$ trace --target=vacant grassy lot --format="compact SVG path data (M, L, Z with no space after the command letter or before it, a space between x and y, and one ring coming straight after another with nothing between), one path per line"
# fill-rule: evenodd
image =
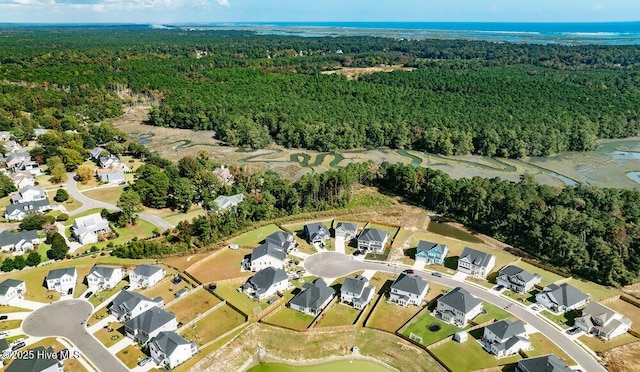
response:
M124 184L120 186L103 186L97 189L88 190L83 192L84 195L92 199L101 201L112 204L116 205L125 187Z
M225 283L217 285L216 293L230 303L237 307L245 313L250 315L259 312L268 307L267 300L261 301L254 300L242 292L238 292L237 288L245 282L242 278L241 280Z
M396 331L423 308L422 307L412 306L404 307L387 301L386 298L381 298L367 322L367 326L392 332Z
M484 242L481 239L474 235L455 226L445 223L440 223L434 222L428 224L427 231L443 236L444 236L474 244L480 244Z
M561 326L562 328L567 329L573 326L574 320L577 315L575 311L571 311L567 313L556 315L552 313L547 310L543 310L541 314L555 323Z
M313 316L307 315L295 310L293 310L287 307L284 307L271 316L264 320L269 323L286 327L293 329L299 330L303 330L307 328L313 320L315 318Z
M534 333L529 335L529 340L534 350L527 350L526 354L531 357L545 355L550 354L554 354L563 361L569 366L575 365L575 361L568 356L565 352L547 338L541 333Z
M2 305L4 306L0 306L0 314L14 313L17 312L30 312L31 310L13 306L8 306Z
M637 307L625 301L620 299L610 302L604 305L614 310L619 312L629 318L632 322L632 329L640 329L640 308Z
M604 341L599 338L595 337L584 336L580 336L579 339L581 341L592 350L598 353L600 353L610 349L631 343L640 341L639 339L633 336L628 333L626 333L613 339L608 341Z
M136 367L139 360L143 359L147 357L140 349L137 345L130 345L125 348L117 353L116 355L128 368L132 369Z
M455 326L437 319L427 312L426 312L411 323L403 330L402 334L408 337L413 333L423 338L422 345L429 345L445 338L461 330L461 329ZM440 330L436 331L432 331L428 328L432 325L436 325L440 326Z
M22 322L22 320L5 320L0 323L0 331L2 331L14 329L19 328Z
M350 306L337 302L328 309L326 309L321 319L318 324L318 327L326 327L337 326L350 325L354 323L360 312L360 310L357 310Z
M171 214L161 217L166 221L175 226L177 226L179 222L186 221L190 222L195 218L199 216L203 216L207 213L201 208L196 208L198 209L191 210L186 213L176 212L172 212Z
M182 332L182 336L189 340L195 341L198 345L202 345L216 338L243 323L245 319L242 315L227 305L224 305L194 324L194 325Z
M608 288L600 285L593 282L587 281L580 279L572 278L567 281L567 283L574 286L584 292L590 294L590 301L599 301L621 294L621 292L616 289L612 288Z
M220 300L204 289L201 288L188 294L168 308L166 310L176 315L177 321L184 324L193 319L200 314L204 313L214 306L221 302Z
M112 322L107 326L111 327L112 331L110 333L107 327L103 328L94 333L94 335L101 343L107 347L109 347L115 344L120 341L125 337L120 331L123 327L123 323L117 322Z
M175 292L179 291L179 290L184 288L186 283L183 281L177 285L173 284L170 279L166 278L166 279L162 281L154 286L150 288L144 289L136 289L135 291L140 293L152 299L158 297L162 297L165 304L175 299Z
M197 262L209 256L211 253L202 252L204 253L199 253L191 255L177 256L168 257L162 259L162 262L168 265L176 268L180 270L185 270Z
M266 238L270 234L277 231L281 231L279 227L274 224L270 224L265 226L264 226L248 232L237 237L231 240L231 242L241 245L246 245L256 246Z
M129 284L127 281L122 280L112 289L101 291L95 293L89 298L89 302L93 304L95 308L96 307L115 294L121 291L123 287Z
M204 259L195 267L187 271L203 283L208 283L226 279L245 277L253 275L253 273L240 271L242 261L245 256L251 254L252 249L243 249L233 250L225 248L220 252L212 255Z
M471 337L466 342L461 343L451 340L430 350L448 366L453 372L460 372L476 370L495 367L516 362L522 358L518 355L499 359L488 353ZM479 334L476 330L471 336L481 336L482 329Z
M57 190L52 190L47 193L47 197L51 205L60 205L64 207L69 212L73 211L81 207L83 203L81 203L70 196L66 201L62 202L58 202L54 200L55 195ZM53 211L49 214L56 215L54 212L58 212L59 215L63 212L57 211Z

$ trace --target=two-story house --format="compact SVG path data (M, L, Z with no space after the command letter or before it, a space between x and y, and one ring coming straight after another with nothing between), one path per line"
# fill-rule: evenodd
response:
M33 175L29 172L16 172L18 173L13 173L8 176L14 184L18 190L19 190L27 186L35 186L35 179Z
M573 372L574 370L569 367L554 354L546 355L528 358L518 361L515 372Z
M373 253L382 253L384 249L389 238L389 233L385 231L377 229L369 228L365 228L360 234L357 239L357 246L360 251L367 251Z
M329 304L336 294L334 289L328 286L322 278L316 278L312 283L307 282L302 286L301 290L289 303L290 308L312 316L316 316Z
M581 316L576 318L574 325L575 326L587 333L592 334L605 340L609 340L618 336L625 334L631 326L632 322L630 319L615 311L599 303L593 302L587 305L581 312Z
M103 290L115 288L120 281L124 278L125 273L124 269L119 267L97 266L93 266L90 270L89 274L86 277L89 289L93 291Z
M536 294L535 298L537 303L555 312L567 312L583 306L587 304L589 300L589 295L584 293L575 287L566 283L558 285L556 284L550 284L546 287L545 287L543 292Z
M413 274L401 273L397 279L392 284L390 289L389 300L397 304L404 306L414 305L419 306L421 305L428 290L428 282L418 276Z
M11 195L10 199L13 204L23 203L36 201L48 199L45 191L37 187L33 186L26 186Z
M250 256L249 261L244 264L250 271L257 272L265 268L270 267L278 269L283 269L284 267L286 257L286 253L281 246L273 244L269 242L265 242L253 250Z
M525 270L515 266L510 265L501 269L497 278L497 283L514 292L522 294L526 293L533 289L535 285L541 283L541 276L538 274L532 274Z
M99 235L111 231L108 221L101 217L100 213L95 213L93 214L76 218L73 223L71 230L74 237L83 245L94 243L98 242Z
M42 239L39 238L36 230L23 230L16 233L7 230L0 232L0 250L14 253L16 255L22 254L29 250L33 250L37 245L41 243Z
M45 279L46 285L48 290L54 290L59 292L63 295L71 295L75 287L77 280L77 272L75 267L70 267L66 268L56 269L49 271Z
M457 269L459 272L467 274L480 279L485 279L494 267L496 259L494 255L480 251L467 247L465 247L458 259L458 264Z
M147 264L142 264L129 272L129 280L131 288L148 288L153 286L165 277L166 273L165 269L160 267Z
M356 223L342 222L338 222L336 226L334 232L335 238L341 238L347 241L357 238L358 226Z
M158 307L152 307L147 310L125 322L124 325L125 335L130 338L141 344L146 345L149 340L155 337L161 332L176 331L178 322L175 315L164 310Z
M295 248L296 244L295 238L290 234L286 232L280 231L276 231L266 237L265 242L273 244L279 246L287 253L291 252Z
M9 278L0 283L0 305L10 305L15 298L21 298L27 291L25 282L21 280L11 279Z
M356 275L358 276L345 278L340 290L340 298L341 302L350 305L356 309L361 310L369 304L375 295L376 287L369 284L369 279L361 275Z
M125 321L135 317L152 308L163 306L163 299L159 297L151 299L139 293L122 290L118 294L114 299L108 309L110 313L116 317L120 321Z
M307 241L311 244L317 244L323 246L326 240L330 238L330 234L328 229L321 223L311 223L304 225L303 231Z
M473 319L482 312L483 308L482 302L477 298L472 295L466 290L460 287L456 287L444 295L437 299L437 305L435 311L438 317L443 320L456 325L463 328L469 321Z
M531 344L528 338L523 322L519 320L513 321L506 319L491 324L484 327L484 331L482 340L484 345L485 350L499 357L509 356L516 354L521 350L525 350L530 348Z
M192 357L197 351L197 346L195 342L190 342L185 339L173 331L167 332L163 331L158 333L158 335L151 339L148 344L150 355L157 365L161 366L165 366L172 370Z
M46 198L41 200L33 201L21 203L12 204L6 207L4 215L5 219L15 221L22 221L28 213L42 213L52 209L50 203Z
M289 287L289 285L287 273L282 269L275 269L272 267L268 267L259 271L244 284L239 289L239 291L245 292L248 296L257 300L262 300L275 295L279 292L285 292Z
M101 168L108 168L112 166L116 166L120 168L124 171L126 172L130 172L131 170L128 166L121 162L121 161L117 156L110 154L106 156L100 156L98 160L98 163Z
M443 265L449 250L448 246L445 244L436 243L427 241L420 240L417 248L416 253L415 260L425 262L425 264L436 264Z

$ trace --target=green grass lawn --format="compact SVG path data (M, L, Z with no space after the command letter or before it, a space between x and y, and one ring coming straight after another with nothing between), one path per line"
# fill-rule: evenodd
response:
M216 294L220 296L238 308L246 314L252 315L263 310L269 306L267 303L268 299L262 301L258 301L251 298L243 292L238 292L236 289L246 281L240 280L228 283L219 284L216 290Z
M470 243L474 243L478 244L483 242L482 240L472 234L465 231L455 226L445 223L430 222L427 227L427 231L440 235L464 241Z
M254 274L250 272L241 272L241 262L245 256L251 254L252 249L243 249L233 250L226 248L222 248L222 250L202 260L196 267L186 270L203 283L209 283L227 279L248 277Z
M387 208L391 206L396 203L392 198L376 192L376 193L367 192L365 193L356 193L352 199L347 205L347 208L372 207L379 208Z
M386 298L381 298L367 322L367 326L392 332L395 332L410 319L422 309L422 307L412 306L405 307L386 301Z
M266 237L272 233L277 231L281 231L279 227L274 224L270 224L265 226L255 229L239 236L233 239L232 242L240 245L251 246L256 246L262 242Z
M286 327L293 329L299 330L303 330L307 328L311 323L313 321L314 317L289 308L284 306L282 309L278 311L274 314L266 319L265 321L269 323Z
M459 343L455 341L451 340L430 350L435 355L444 362L446 366L454 372L463 372L489 368L496 367L507 364L514 363L522 358L518 355L498 359L491 354L487 352L470 336L467 341L463 343Z
M88 198L101 201L112 204L117 204L118 200L124 189L125 185L119 186L111 186L103 187L82 192Z
M201 208L193 210L184 213L180 213L180 212L169 215L162 218L166 221L175 226L177 226L179 222L184 221L191 221L195 218L199 216L203 216L207 213Z
M604 341L599 338L595 337L584 336L580 336L579 339L581 341L592 350L598 353L600 353L609 349L628 344L634 342L638 342L639 339L629 334L628 332L613 339L608 341Z
M385 248L383 252L378 254L374 253L367 253L365 257L365 259L370 260L382 261L386 261L388 257L390 252L390 248Z
M101 291L95 293L89 298L89 302L96 307L104 301L120 291L123 287L129 284L126 280L122 280L112 289Z
M492 319L501 320L506 319L512 316L510 313L503 309L492 304L483 301L483 306L486 313L478 315L473 321L478 324L483 323Z
M530 292L523 294L517 293L507 290L506 289L503 293L504 295L513 299L527 306L531 305L535 303L536 303L535 295L540 292L539 291L535 289Z
M244 317L239 313L227 305L225 305L200 320L190 327L183 331L181 335L188 340L195 341L198 345L202 345L220 336L241 324L245 321Z
M426 312L410 324L403 330L402 334L408 337L413 333L423 338L422 345L430 345L451 335L461 330L461 329L451 324L447 323L435 318L430 313ZM434 332L428 328L433 324L440 326L440 330Z
M576 311L572 311L558 315L552 313L547 310L542 310L542 315L549 319L553 322L561 326L562 328L567 329L574 325L574 320L577 315Z
M201 288L188 294L165 310L174 314L179 322L184 324L210 309L221 302L221 301L206 290Z
M359 315L360 311L353 308L353 307L338 302L334 304L329 308L325 310L323 314L321 319L318 324L319 327L325 327L338 326L349 325L353 324Z
M540 285L544 286L565 278L559 275L542 269L525 262L521 261L514 264L514 265L527 271L533 274L537 273L541 275L542 279Z
M139 360L143 359L147 357L140 349L137 345L130 345L125 348L116 354L116 355L128 368L132 369L136 367Z
M385 231L389 233L389 237L388 244L392 243L392 240L399 229L399 227L394 227L376 224L374 223L370 223L366 225L366 228L370 228Z
M534 350L527 350L526 353L529 357L532 357L550 354L554 354L568 365L571 366L576 364L565 352L547 338L541 333L534 333L529 335L529 340Z
M567 283L574 286L584 292L590 294L590 301L594 302L599 301L618 295L623 294L614 288L608 288L592 282L580 279L572 278L567 281Z
M22 320L5 320L1 322L0 323L0 331L2 331L14 329L19 328L22 322Z

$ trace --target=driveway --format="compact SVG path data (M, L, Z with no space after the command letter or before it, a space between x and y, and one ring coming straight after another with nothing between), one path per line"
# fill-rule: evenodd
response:
M587 371L607 371L590 354L574 342L561 331L528 310L517 305L513 302L502 297L498 293L444 276L437 277L423 271L414 272L429 281L451 287L462 287L478 298L505 309L512 314L538 330L564 351L583 369ZM325 252L312 255L305 260L304 267L309 274L330 278L341 277L360 270L376 270L394 273L399 272L401 268L391 267L386 263L378 263L360 262L336 252Z
M94 310L91 304L81 300L64 300L41 308L35 311L22 322L22 330L29 336L44 337L56 336L65 337L81 350L84 355L101 371L127 372L128 368L117 358L108 351L100 342L87 332L84 324Z

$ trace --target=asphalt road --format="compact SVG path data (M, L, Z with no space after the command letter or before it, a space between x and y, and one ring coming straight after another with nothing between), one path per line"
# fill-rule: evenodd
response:
M537 329L571 357L582 369L590 372L601 371L607 371L591 355L570 339L563 333L536 315L532 311L525 309L502 297L495 292L459 281L446 276L436 277L425 271L414 270L416 274L432 282L451 287L462 287L478 298L500 307ZM307 272L313 275L329 278L341 277L360 270L374 270L395 273L404 269L391 267L385 263L377 263L361 262L343 254L334 252L321 252L313 255L304 260L304 266Z
M66 338L79 348L82 352L100 371L121 372L127 372L128 368L117 358L113 355L98 341L91 335L87 333L85 323L93 311L91 304L81 300L64 300L41 308L35 311L22 322L22 329L27 335L39 337L61 336Z

